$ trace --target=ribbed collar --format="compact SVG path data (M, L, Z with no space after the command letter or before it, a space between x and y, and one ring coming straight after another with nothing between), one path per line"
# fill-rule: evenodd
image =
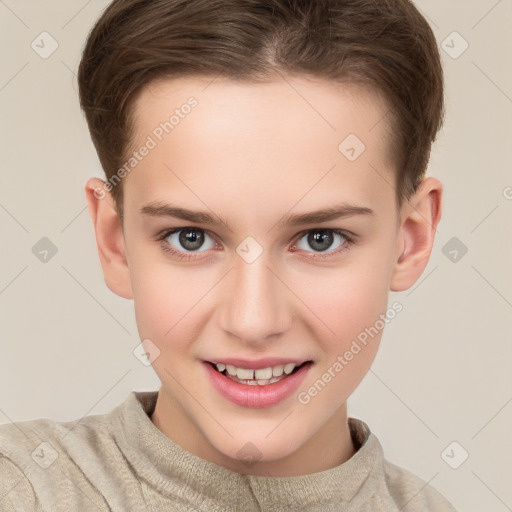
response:
M150 418L156 403L158 391L142 392L132 391L126 400L112 411L109 423L112 435L139 477L163 496L175 497L177 488L183 490L183 496L201 503L207 497L220 508L232 511L235 503L238 509L247 511L281 509L298 510L304 507L329 503L358 505L378 491L383 478L383 452L381 444L365 422L355 418L348 418L351 435L357 451L349 460L334 468L304 476L278 477L243 475L196 456L184 449L161 432L152 422Z

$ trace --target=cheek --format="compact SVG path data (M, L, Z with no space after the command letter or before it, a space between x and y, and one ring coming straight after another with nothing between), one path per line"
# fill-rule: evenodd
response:
M307 406L309 411L313 411L320 423L327 420L333 410L342 405L357 387L368 371L377 353L384 326L381 315L386 313L388 296L383 275L384 269L376 265L371 271L356 271L355 265L351 273L345 270L329 275L329 283L316 282L314 290L309 292L309 297L304 302L315 305L311 308L319 318L315 321L317 343L322 344L318 370L306 383L298 398L300 403Z
M323 275L317 274L315 280L309 283L303 290L304 301L314 313L320 324L324 326L324 340L330 336L342 344L350 340L366 327L373 325L386 308L388 297L388 284L386 280L387 272L384 265L380 265L376 262L366 262L362 260L353 264L342 267L337 270L331 269Z
M152 367L162 382L166 382L173 386L174 381L169 374L182 381L186 378L183 372L183 361L193 356L192 349L194 340L200 334L196 331L199 327L198 314L200 314L200 303L196 304L198 300L205 293L194 288L194 283L185 277L188 273L174 269L171 273L170 267L153 265L149 271L138 272L134 288L134 300L136 321L140 339L150 339L159 350L158 356L152 362Z
M136 318L139 331L141 337L154 338L156 344L164 343L173 339L186 339L183 334L194 315L194 306L205 291L196 278L190 280L190 274L182 269L173 268L169 265L161 264L154 261L146 266L134 265L132 272L132 283Z

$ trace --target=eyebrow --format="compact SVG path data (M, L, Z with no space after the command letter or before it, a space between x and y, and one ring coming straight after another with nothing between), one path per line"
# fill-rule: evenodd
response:
M374 211L367 207L342 203L328 208L305 213L289 215L277 223L280 226L288 225L293 226L325 222L336 219L350 217L358 215L374 215ZM139 212L143 215L154 217L172 217L188 221L193 223L212 224L210 225L220 224L231 230L226 221L217 215L209 213L205 211L195 211L159 202L155 202L144 205Z

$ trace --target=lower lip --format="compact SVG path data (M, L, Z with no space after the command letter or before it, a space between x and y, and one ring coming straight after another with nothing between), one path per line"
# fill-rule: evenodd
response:
M258 385L246 385L233 381L214 369L210 363L204 362L206 370L213 385L219 393L232 402L243 407L252 408L262 408L274 405L289 397L301 384L305 378L311 366L311 363L304 364L299 370L280 381L262 386Z

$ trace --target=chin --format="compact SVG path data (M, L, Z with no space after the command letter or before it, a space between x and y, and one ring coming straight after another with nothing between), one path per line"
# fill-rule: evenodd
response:
M227 458L230 459L237 468L242 464L242 468L246 467L248 469L253 468L257 469L259 463L279 461L288 457L298 450L302 447L303 439L294 439L288 432L282 432L280 436L277 432L272 433L267 437L267 430L265 430L265 434L259 433L255 436L245 435L229 439L229 447L227 446L225 437L220 443L212 443L215 449Z

